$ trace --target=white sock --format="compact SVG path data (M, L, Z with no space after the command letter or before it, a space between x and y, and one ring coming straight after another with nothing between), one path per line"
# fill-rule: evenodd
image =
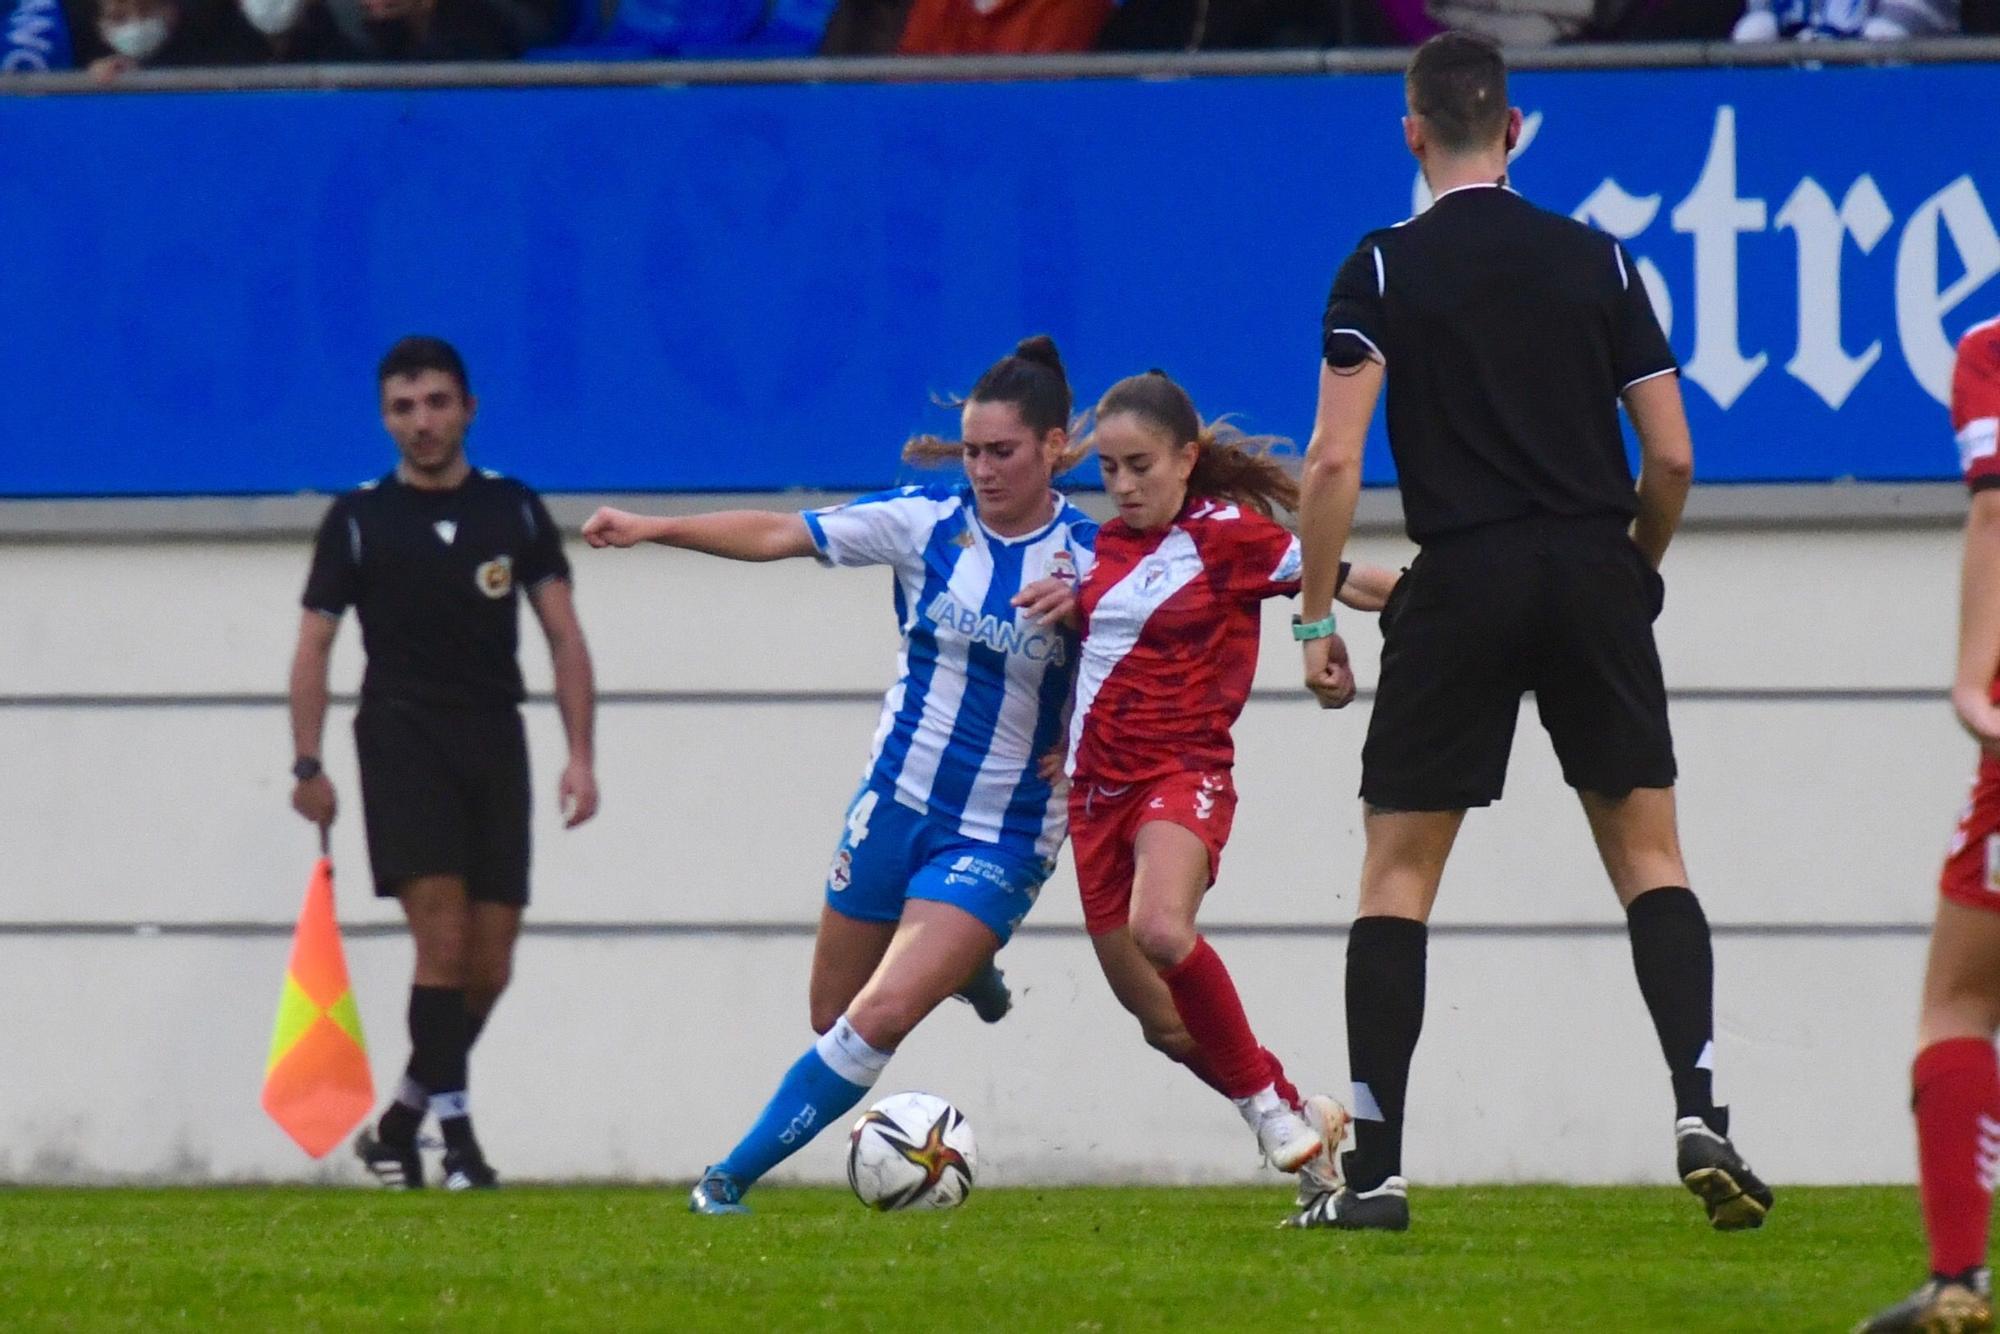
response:
M1247 1097L1232 1100L1247 1123L1254 1129L1264 1117L1287 1107L1278 1094L1274 1083Z
M406 1072L402 1078L395 1096L394 1102L415 1111L422 1112L427 1110L429 1103L429 1091Z
M834 1073L849 1083L865 1089L876 1083L894 1053L876 1049L863 1039L843 1014L828 1032L818 1039L815 1048L819 1056Z
M430 1113L441 1121L449 1119L469 1116L469 1094L464 1090L431 1094L427 1100Z

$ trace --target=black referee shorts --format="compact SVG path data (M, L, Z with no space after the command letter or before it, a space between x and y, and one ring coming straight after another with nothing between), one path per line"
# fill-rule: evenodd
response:
M463 878L472 900L519 906L527 904L530 855L530 788L527 749L521 717L514 709L449 708L395 700L364 700L354 722L369 854L379 897L395 897L410 878L449 874Z
M1362 798L1373 807L1396 810L1453 810L1487 805L1501 797L1521 696L1531 690L1569 786L1617 799L1635 788L1668 788L1677 777L1663 679L1652 627L1663 600L1663 583L1616 521L1541 517L1488 526L1427 545L1397 586L1381 616L1384 644L1378 691L1363 752Z

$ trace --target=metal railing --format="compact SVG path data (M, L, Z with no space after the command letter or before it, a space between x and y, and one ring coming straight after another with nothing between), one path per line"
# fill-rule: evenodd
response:
M0 97L85 93L168 93L234 91L406 91L461 88L665 87L723 84L928 83L1296 76L1401 73L1409 57L1404 48L1336 48L1319 50L958 57L839 57L757 60L542 63L531 62L240 67L136 72L105 82L81 73L0 75ZM1506 55L1516 71L2000 63L2000 37L1957 37L1896 42L1738 44L1725 42L1603 43L1512 49Z

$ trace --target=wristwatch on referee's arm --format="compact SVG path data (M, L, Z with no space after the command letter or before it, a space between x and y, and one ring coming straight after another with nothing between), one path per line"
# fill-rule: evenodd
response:
M296 759L291 767L291 774L297 782L304 783L323 774L323 763L317 757L301 756Z

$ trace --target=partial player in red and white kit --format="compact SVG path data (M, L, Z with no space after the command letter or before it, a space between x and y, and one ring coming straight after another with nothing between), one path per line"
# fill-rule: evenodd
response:
M1963 548L1958 664L1952 695L1956 716L1982 749L1971 801L1961 816L1940 879L1940 900L1931 940L1912 1081L1924 1222L1930 1249L1930 1277L1911 1297L1864 1323L1862 1330L1992 1329L1990 1282L1986 1261L1994 1183L2000 1175L2000 1073L1993 1040L2000 1029L2000 703L2000 486L2000 318L1973 327L1960 342L1952 387L1952 420L1971 501Z
M1331 1098L1301 1099L1277 1060L1253 1035L1226 967L1195 927L1196 910L1215 877L1234 814L1232 726L1245 704L1255 674L1262 600L1296 593L1300 560L1297 540L1269 517L1272 504L1296 505L1296 484L1257 442L1202 422L1184 390L1159 372L1115 384L1098 406L1094 440L1104 480L1120 514L1098 531L1097 561L1078 593L1084 636L1069 750L1070 826L1087 928L1114 994L1140 1022L1147 1040L1234 1101L1274 1167L1300 1174L1306 1200L1338 1185L1335 1156L1348 1116ZM1347 605L1378 610L1395 579L1387 570L1357 569L1342 594Z

